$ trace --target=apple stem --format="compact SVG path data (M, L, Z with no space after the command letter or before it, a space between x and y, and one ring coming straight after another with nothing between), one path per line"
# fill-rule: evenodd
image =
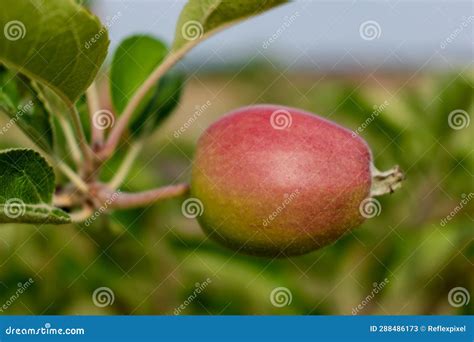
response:
M102 205L108 209L126 209L140 207L152 204L161 200L167 199L184 195L189 192L189 184L178 184L176 185L171 185L158 188L147 191L135 193L129 193L121 192L120 190L114 191L102 185L97 187L94 192L95 192L94 196Z
M403 173L398 165L394 167L387 171L379 171L372 163L371 165L372 183L370 193L370 197L380 196L389 193L393 193L396 189L400 188L405 177Z

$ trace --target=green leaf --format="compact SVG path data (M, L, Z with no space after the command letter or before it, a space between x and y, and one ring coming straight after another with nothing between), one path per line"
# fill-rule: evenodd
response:
M41 224L45 223L56 224L64 224L70 222L70 217L66 213L59 209L52 206L52 197L55 185L55 178L53 170L42 156L38 153L32 150L24 149L14 149L0 152L0 223L32 223Z
M172 49L173 52L186 48L190 48L219 30L223 29L230 25L253 16L257 15L281 4L287 3L287 0L193 0L189 0L183 10L177 23L175 39Z
M52 91L47 87L37 83L33 82L32 84L36 91L37 91L38 97L42 102L47 110L52 114L53 118L60 116L64 117L64 119L68 120L68 116L67 116L70 111L68 107L64 101ZM83 128L87 139L90 141L90 122L89 111L87 103L86 96L82 95L77 101L75 105L78 111Z
M138 89L168 54L168 48L164 43L154 37L143 35L137 35L128 38L120 44L114 56L111 69L111 87L112 101L115 109L119 114L124 110L130 100ZM171 113L179 101L184 80L182 73L171 71L164 75L154 88L144 98L135 113L131 121L131 130L135 136L139 134L153 130Z
M117 113L122 113L129 101L137 90L157 66L161 63L168 53L168 49L164 43L150 36L141 35L137 35L128 38L121 43L117 49L114 55L111 68L111 92L112 102ZM142 102L147 103L150 99L150 95Z
M64 101L54 92L48 87L36 82L32 82L32 86L36 91L40 100L41 100L47 110L53 115L59 116L63 116L67 115L70 111L68 107Z
M0 129L0 136L6 133L11 126L16 125L38 146L48 153L52 153L54 149L55 138L53 126L50 115L43 105L33 88L30 81L20 75L6 70L0 66L0 112L4 112L10 119L7 124Z
M39 82L49 87L67 103L72 104L84 93L95 77L106 56L109 41L107 30L94 15L72 0L15 0L3 5L0 14L0 26L4 34L0 35L0 62L10 68L14 68L31 79Z
M147 107L132 121L131 128L132 134L135 136L151 132L159 126L173 111L179 103L184 85L184 74L177 72L168 72L160 80Z

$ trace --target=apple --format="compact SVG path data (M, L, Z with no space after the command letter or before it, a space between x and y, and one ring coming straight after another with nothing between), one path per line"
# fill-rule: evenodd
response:
M391 192L399 187L403 176L398 167L383 173L373 167L371 150L364 140L352 132L328 120L303 110L273 105L258 105L238 109L223 117L209 127L199 139L192 171L191 196L200 201L203 210L197 220L209 237L236 251L248 254L271 257L285 257L304 254L332 243L366 219L362 205L373 196Z

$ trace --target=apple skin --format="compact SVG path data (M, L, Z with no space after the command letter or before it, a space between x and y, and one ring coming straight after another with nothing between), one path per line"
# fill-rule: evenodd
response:
M365 221L359 210L359 205L370 194L372 154L366 142L350 131L330 121L299 109L270 105L257 105L236 110L223 117L209 127L199 139L192 171L191 196L200 200L203 205L203 211L198 220L203 229L209 237L236 251L253 255L271 257L286 257L304 254L320 248L335 241L352 228Z

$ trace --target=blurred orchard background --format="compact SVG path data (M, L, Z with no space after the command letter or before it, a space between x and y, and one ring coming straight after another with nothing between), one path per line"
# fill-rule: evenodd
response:
M335 121L359 133L372 147L376 164L382 171L398 163L407 175L403 188L392 195L380 198L380 207L375 216L331 246L301 257L286 259L264 259L235 254L207 239L195 220L185 217L181 211L182 197L141 209L118 212L111 216L101 215L92 226L49 226L5 225L0 227L0 314L316 314L474 314L474 226L473 83L473 5L470 1L297 1L250 20L212 38L193 51L178 67L186 72L187 83L177 110L150 139L122 190L135 191L188 180L196 141L205 128L229 110L254 103L273 103L303 108ZM109 28L113 50L124 37L136 33L149 33L171 42L183 1L99 0L89 4ZM29 144L19 131L11 129L0 142L2 148ZM119 163L112 159L103 177L112 177ZM107 66L103 71L103 98L107 99Z

